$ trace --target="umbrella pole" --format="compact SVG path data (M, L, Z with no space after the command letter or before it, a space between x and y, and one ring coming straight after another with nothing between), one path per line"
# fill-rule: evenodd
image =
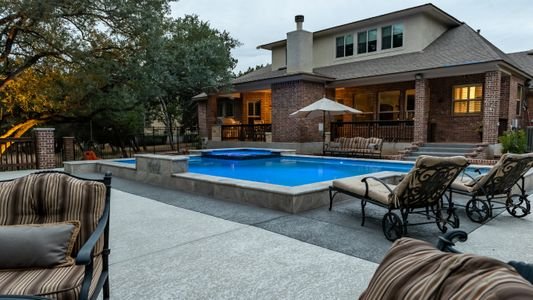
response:
M326 120L325 111L323 111L323 150L322 154L324 157L325 153L325 132L326 122L325 124Z

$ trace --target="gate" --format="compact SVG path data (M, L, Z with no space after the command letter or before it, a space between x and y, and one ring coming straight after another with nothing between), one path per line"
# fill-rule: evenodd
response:
M24 137L26 138L4 138L0 139L0 171L7 171L31 169L37 169L37 161L34 140L31 138Z

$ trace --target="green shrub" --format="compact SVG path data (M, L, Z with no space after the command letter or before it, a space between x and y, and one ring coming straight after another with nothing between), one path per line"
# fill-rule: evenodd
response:
M509 152L512 153L525 153L527 148L527 141L526 134L524 130L517 130L513 131L508 131L498 138L502 145L502 152L505 153Z

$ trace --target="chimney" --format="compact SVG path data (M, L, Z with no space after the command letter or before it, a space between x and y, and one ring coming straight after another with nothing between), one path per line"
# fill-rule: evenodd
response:
M302 15L295 16L296 30L291 32L287 33L287 73L302 73L300 72L312 73L313 67L313 33L308 31L303 30L303 26L304 16Z

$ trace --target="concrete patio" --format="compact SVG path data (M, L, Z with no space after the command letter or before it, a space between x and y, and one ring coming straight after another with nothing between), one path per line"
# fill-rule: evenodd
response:
M325 207L298 214L290 214L230 202L226 202L134 182L115 177L113 181L111 227L111 290L113 299L354 299L363 291L390 244L383 236L381 229L382 208L368 210L367 226L361 228L359 202L347 201L337 204L331 213ZM458 246L460 250L494 257L505 261L514 260L533 261L533 242L530 231L533 220L531 215L523 219L512 218L506 211L482 227L468 221L460 208L461 228L470 232L468 241ZM439 233L435 224L410 229L409 236L435 242ZM19 177L30 172L0 172L0 179ZM90 178L99 174L85 174Z

